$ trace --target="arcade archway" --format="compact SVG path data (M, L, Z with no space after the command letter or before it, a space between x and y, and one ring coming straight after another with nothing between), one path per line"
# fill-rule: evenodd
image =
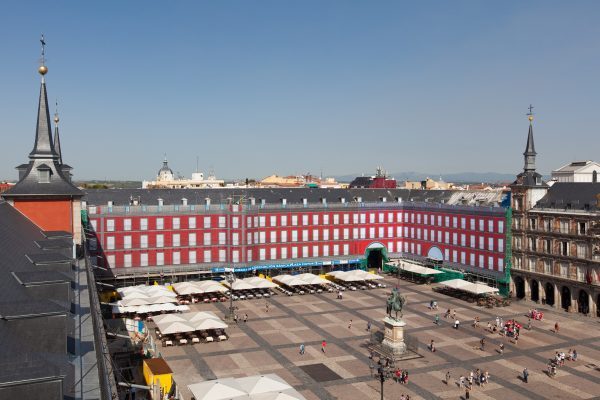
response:
M571 305L571 291L567 286L563 286L561 289L561 307L567 311L569 311L569 309Z
M579 292L578 299L578 312L584 314L588 314L589 312L589 297L588 293L584 290L580 290Z
M524 299L525 297L525 283L523 278L518 276L514 278L515 292L515 294L517 299Z
M540 300L539 293L539 284L537 280L531 280L530 288L531 296L531 300L535 302L537 302Z
M545 303L550 306L554 306L555 302L554 293L554 288L553 284L549 283L546 283L544 287L545 297Z
M375 242L366 247L365 253L366 267L372 269L376 269L383 268L384 263L389 261L386 247L382 244L378 242Z

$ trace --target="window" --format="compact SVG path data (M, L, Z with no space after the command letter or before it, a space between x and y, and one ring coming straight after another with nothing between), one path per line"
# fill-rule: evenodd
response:
M369 216L369 223L375 223L375 215L374 213L370 213Z
M148 228L148 220L147 218L143 218L141 219L140 220L140 230L147 230Z
M253 258L253 253L251 249L247 250L247 260L248 262L252 262Z
M270 259L273 260L277 259L277 249L275 248L271 248L270 251Z
M130 231L132 228L132 223L131 219L127 218L125 219L124 220L124 230L126 231Z
M329 255L329 245L323 245L322 249L323 257L328 257Z
M399 211L396 215L397 221L398 223L402 223L403 219L402 217L402 213L400 212Z
M324 241L328 241L329 239L329 229L324 229L322 233L323 235L323 239Z
M481 219L479 221L479 229L480 231L484 231L484 221L485 220Z
M107 231L111 232L115 230L115 223L114 219L109 219L105 222L107 222Z
M337 245L333 245L333 256L338 256L339 254L339 245L335 244Z
M259 216L259 227L265 227L266 225L266 216Z
M211 251L209 250L204 250L203 258L205 263L207 263L211 262Z
M279 218L281 218L281 226L287 226L287 216L285 215L283 215Z
M466 229L466 218L462 217L461 218L461 229L464 229L462 230Z
M489 269L493 269L494 261L493 257L489 256L491 257L488 257L488 267Z
M303 214L305 215L302 215L302 225L304 226L308 225L309 219L307 214Z
M206 246L211 245L211 234L209 232L206 232L205 234L204 232L203 243Z
M449 232L445 232L445 243L448 244L450 243L450 237Z
M470 228L471 230L475 230L475 220L474 218L470 218L469 220L470 224Z
M362 227L361 227L359 231L360 233L360 239L365 239L366 237L366 228Z
M472 266L476 266L475 263L475 255L474 253L470 253L470 260L469 264Z
M224 216L219 216L218 221L218 227L221 228L225 228L226 226L226 217ZM264 222L263 224L260 226L264 226ZM260 217L263 218L265 217Z
M115 249L115 237L111 236L106 237L107 243L106 245L108 250L112 250Z
M484 238L485 237L481 236L479 238L479 249L484 249Z
M378 229L378 238L383 238L384 236L384 227L380 226ZM419 230L420 232L420 229Z
M312 257L318 257L319 255L319 246L317 245L313 245L312 248Z
M586 258L587 256L587 248L586 244L580 243L578 243L577 246L577 257L580 258Z
M504 252L504 239L498 239L498 252Z
M305 258L309 257L309 246L303 246L302 249L302 257Z
M488 231L490 232L494 232L494 222L493 220L489 220L488 223Z
M178 217L174 217L172 220L172 229L180 229L180 218Z
M307 230L303 230L302 233L302 241L306 242L307 241L309 240L309 231Z
M148 236L146 235L141 235L140 238L140 247L143 248L148 248Z
M458 244L457 234L455 231L452 236L453 238L453 244L456 245Z
M132 237L130 236L124 236L124 249L131 249L132 247Z
M312 240L314 241L318 241L319 239L319 231L317 229L313 229L312 234Z
M317 214L313 214L312 217L313 222L312 220L313 225L318 225L319 223L319 215Z
M259 232L259 238L258 243L262 244L266 243L266 232L262 231L264 232Z
M378 213L378 222L380 223L384 223L385 221L385 214L383 213ZM418 223L420 223L421 217L420 213L418 216Z
M219 262L225 262L227 261L226 254L226 250L224 249L220 249L219 252Z
M428 229L424 229L424 240L427 241L428 239ZM390 237L392 236L390 235L389 235Z
M349 246L348 244L344 244L343 247L343 255L349 255Z
M453 228L457 228L458 226L457 217L453 217Z
M292 242L297 242L298 240L298 231L296 230L292 230Z
M292 226L297 226L298 224L298 216L296 215L292 215Z
M164 229L164 219L162 218L157 218L156 221L156 229L160 230Z
M163 247L164 247L164 235L162 234L157 234L156 237L156 247L160 248Z
M479 267L484 268L485 268L484 257L483 255L479 255Z
M560 232L563 233L569 233L569 221L567 220L561 220L560 223Z
M501 273L503 271L504 267L504 260L503 258L499 258L498 261L498 269Z
M584 222L579 222L578 225L578 233L581 235L585 235L587 230L586 229L586 223Z
M335 225L339 224L339 214L334 214L333 217L333 224Z
M494 239L491 237L489 237L488 240L488 249L489 251L493 251L494 249Z
M173 264L175 265L179 265L181 263L181 259L180 252L178 251L174 252L173 253Z
M392 238L394 236L393 231L394 233L394 230L392 226L388 226L387 231L387 236L388 238ZM345 239L348 239L346 236Z
M276 243L277 241L277 232L275 231L271 231L270 234L270 242L272 243Z
M569 254L569 245L568 241L561 241L560 243L560 247L561 255L566 256L570 255Z
M544 273L548 275L551 275L552 273L552 268L551 261L549 260L544 260L543 264L544 266Z
M287 234L288 232L284 230L285 231L281 231L281 241L282 243L286 243L287 241Z
M172 240L174 248L175 247L179 247L180 245L180 234L173 234Z
M281 259L287 259L288 255L287 254L287 247L283 247L282 249L281 247Z
M374 227L370 227L369 230L369 238L374 238L375 236L375 229ZM413 230L413 236L414 234L414 228L411 228L412 232Z
M160 266L164 265L164 253L162 252L158 252L156 255L156 265Z
M294 246L291 249L291 255L292 259L294 259L298 258L298 248Z
M450 226L450 218L449 216L445 216L445 226L448 227Z
M442 243L442 231L438 231L437 235L437 239L438 243Z
M124 257L124 267L131 267L132 265L132 255L130 254L125 254Z
M236 232L232 234L232 245L236 246L239 245L239 238L240 234Z
M140 264L143 268L144 267L148 266L148 254L146 253L141 253L140 256Z
M276 220L276 216L272 215L271 217L270 215L270 225L271 227L275 227L277 225Z
M568 275L569 263L563 262L561 263L560 264L560 276L565 277L569 276Z
M211 227L211 218L207 216L208 217L204 217L203 226L206 229Z
M189 233L188 236L188 245L191 246L196 246L196 233Z
M366 224L366 214L362 213L360 215L360 223L362 224Z
M504 233L504 221L500 220L499 222L498 220L498 233Z
M456 263L458 262L458 255L456 250L453 250L452 255L453 255L453 259L452 261Z
M188 254L188 263L193 264L197 263L196 262L196 251L189 251Z
M576 270L577 272L577 280L582 282L585 281L585 267L581 266L578 266Z
M344 240L348 240L349 238L349 230L350 229L347 228L343 229L343 236ZM389 228L392 229L392 233L393 232L393 228ZM394 235L390 235L390 237L392 236Z
M530 218L529 225L530 229L535 230L536 228L536 218Z
M195 229L196 227L196 217L189 217L188 220L188 227L191 229Z
M465 234L461 234L461 246L464 247L466 246L466 236Z

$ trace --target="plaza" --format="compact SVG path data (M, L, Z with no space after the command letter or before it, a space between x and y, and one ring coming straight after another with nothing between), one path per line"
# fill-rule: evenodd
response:
M371 335L367 330L368 320L372 323L372 331L380 330L385 312L385 299L396 284L408 301L404 311L407 335L419 339L419 357L399 362L399 367L409 373L408 384L404 385L389 379L384 383L384 399L399 399L402 394L410 395L410 399L456 398L465 397L465 389L458 386L458 379L479 368L490 373L489 382L483 388L474 383L470 396L476 399L582 399L600 398L600 321L548 308L540 308L545 313L543 321L532 321L532 329L527 331L527 311L535 305L525 302L514 302L508 307L486 308L432 291L436 285L420 285L386 276L387 288L345 292L342 300L336 299L336 293L311 294L291 296L277 295L269 299L236 301L238 315L248 314L248 321L231 322L227 330L229 341L157 348L173 371L175 380L184 399L192 398L187 385L211 379L275 373L284 379L308 399L379 399L381 395L379 379L372 375L367 345ZM486 330L487 321L494 323L497 316L505 321L514 318L524 326L518 344L514 344L510 339ZM553 378L546 375L546 366L557 351L566 352L570 349L577 349L578 361L566 361ZM224 303L192 304L192 311L211 311L223 316L228 306ZM454 310L462 325L455 331L452 318L445 319L443 315L446 309ZM522 372L526 367L530 374L527 384L522 379ZM438 301L438 310L429 310L430 300ZM435 341L437 351L431 352L428 347L431 340ZM486 337L485 351L480 349L480 339ZM478 328L472 326L475 317L479 317L481 322ZM445 375L450 370L451 381L445 384ZM505 343L503 355L498 351L500 343ZM440 315L440 325L434 323L436 313ZM305 344L305 354L300 354L299 346ZM321 348L323 339L327 343L325 353ZM556 334L553 327L557 321L560 328Z

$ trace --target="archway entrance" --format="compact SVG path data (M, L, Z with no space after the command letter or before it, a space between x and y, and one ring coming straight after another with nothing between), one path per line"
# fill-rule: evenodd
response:
M549 283L546 283L544 288L545 290L545 297L546 301L545 301L547 305L554 306L555 301L554 296L554 288L553 284Z
M366 264L367 268L379 269L379 268L383 269L384 263L389 261L387 250L383 244L376 242L370 244L367 248L365 252L365 256Z
M538 302L539 300L539 284L537 280L531 280L531 289L530 287L531 295L531 300L535 302Z
M580 290L579 292L578 299L578 312L584 314L588 314L589 312L589 297L588 293L584 290Z
M515 292L515 294L517 299L521 299L525 298L525 283L523 278L518 276L514 278Z
M565 286L563 286L561 290L561 307L567 311L569 311L569 309L571 305L571 292L569 288Z

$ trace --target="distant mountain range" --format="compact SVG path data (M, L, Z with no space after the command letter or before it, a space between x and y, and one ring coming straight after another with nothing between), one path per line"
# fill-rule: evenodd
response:
M458 183L486 183L511 182L516 179L516 174L512 174L489 172L462 172L458 173L450 173L441 175L441 177L445 182ZM420 181L429 178L436 180L440 179L440 174L423 173L421 172L410 171L404 172L389 173L389 176L395 178L398 182L402 182L406 180L413 181ZM357 174L355 175L348 175L334 176L340 182L350 182L356 177L362 174Z

